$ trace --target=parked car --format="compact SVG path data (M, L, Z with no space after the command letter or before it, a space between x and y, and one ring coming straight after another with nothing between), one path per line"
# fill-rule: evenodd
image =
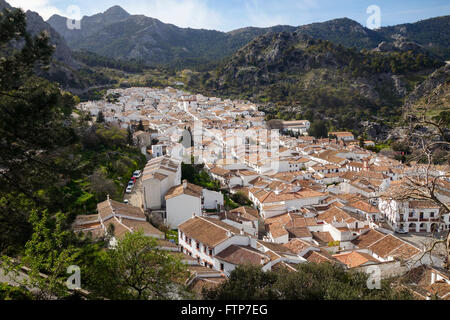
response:
M137 179L141 177L142 173L140 170L138 170L133 173L133 177Z
M409 233L405 230L400 228L395 231L395 232L399 234L405 234Z
M129 200L124 200L124 202L125 204L129 204Z
M130 180L132 181L129 181L128 186L131 187L129 186L134 187L134 183L135 185L134 181Z
M132 193L132 188L133 190L132 186L128 186L126 190L127 195L128 194Z

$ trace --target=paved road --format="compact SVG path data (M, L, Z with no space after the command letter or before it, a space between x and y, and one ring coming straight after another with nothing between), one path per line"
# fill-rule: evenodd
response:
M404 235L395 233L395 237L396 236L407 241L412 243L421 249L424 249L429 248L432 243L438 239L436 239L429 235L426 235L414 233L404 234ZM435 249L434 254L438 256L441 255L445 256L446 255L445 246L444 244L439 244Z
M143 204L143 200L142 199L143 195L143 191L142 178L138 178L136 183L131 194L125 194L124 200L128 200L130 205L140 208L142 208Z

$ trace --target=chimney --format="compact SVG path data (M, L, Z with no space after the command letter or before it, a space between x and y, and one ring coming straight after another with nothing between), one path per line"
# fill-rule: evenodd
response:
M183 189L186 189L187 187L187 182L188 184L187 180L183 180Z
M433 271L431 271L431 285L433 285L436 281L436 273Z
M243 235L244 235L244 231L243 227L240 231L240 234Z

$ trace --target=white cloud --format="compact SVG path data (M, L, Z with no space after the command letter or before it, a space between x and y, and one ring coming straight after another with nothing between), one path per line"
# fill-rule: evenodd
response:
M60 10L54 6L52 6L49 0L8 0L7 2L12 6L21 8L26 11L29 10L37 12L46 20L54 14L62 14Z
M165 23L170 23L182 27L214 29L219 29L222 27L223 19L220 13L219 13L208 6L205 0L137 0L128 5L123 4L124 10L125 9L132 14L141 14L158 19Z

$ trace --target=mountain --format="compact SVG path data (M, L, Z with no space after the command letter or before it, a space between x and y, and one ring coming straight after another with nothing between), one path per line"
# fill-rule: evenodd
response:
M88 17L82 17L80 30L69 30L66 25L67 18L56 15L52 16L48 21L65 39L70 47L74 50L83 50L90 51L103 56L125 60L137 60L144 61L150 65L158 65L163 64L181 68L211 64L215 64L223 59L228 57L257 37L274 32L292 32L296 31L310 36L314 38L326 40L348 47L354 47L358 49L375 49L381 42L392 43L400 36L407 40L419 43L427 50L442 58L450 59L448 44L450 40L448 29L442 29L449 24L450 16L426 20L413 24L382 28L378 30L371 30L348 18L337 19L321 23L316 23L297 27L289 26L277 26L269 28L257 28L251 27L235 30L227 33L211 30L184 28L180 28L171 24L166 24L156 19L140 15L131 15L119 6L115 6L104 12ZM433 33L432 42L424 43L428 33Z
M413 114L414 115L421 115L434 116L440 114L440 112L445 111L450 112L450 64L446 64L446 65L435 71L425 80L416 86L412 92L405 98L405 115Z
M114 6L105 12L88 17L83 17L80 23L81 29L69 29L67 26L67 18L57 15L52 16L46 21L62 36L63 36L68 43L73 43L79 41L84 38L92 35L109 25L119 22L126 19L130 16L126 11L119 6Z
M44 31L48 33L49 37L49 41L55 48L52 61L48 72L37 71L39 75L51 81L58 82L63 89L70 89L75 92L79 92L84 89L88 82L86 77L81 74L84 68L83 64L78 61L73 57L71 49L68 46L65 40L50 24L46 23L38 13L30 11L26 11L27 31L34 36ZM8 3L3 0L0 0L0 10L7 9L14 9Z
M450 15L438 17L420 21L415 23L404 24L388 27L384 27L377 31L381 35L385 38L390 41L399 37L403 37L422 46L427 50L439 57L446 60L450 60Z
M54 58L58 61L72 67L77 68L77 63L73 59L71 55L71 51L67 45L63 37L57 32L36 13L37 12L28 11L26 12L27 26L27 30L30 34L35 35L39 34L40 32L45 31L49 34L50 38L50 43L55 46ZM7 9L13 9L8 3L3 0L0 0L0 10Z
M47 22L62 34L72 49L90 51L107 57L128 60L136 60L145 61L151 65L161 64L180 65L198 65L217 61L232 54L238 49L256 37L270 31L281 31L294 30L294 27L284 26L278 26L264 29L254 28L247 28L228 33L210 30L183 28L141 15L130 15L120 7L116 6L103 13L88 17L82 17L80 30L69 30L66 25L67 18L56 15L52 16Z
M342 18L340 19L336 19L320 23L315 23L298 27L296 31L310 36L314 38L331 41L336 44L340 44L347 47L354 47L360 49L364 48L369 49L377 47L379 43L386 40L385 36L376 31L374 31L363 26L357 22L347 18Z
M265 111L275 117L316 119L321 118L333 120L338 128L353 128L356 119L367 120L378 118L399 119L404 98L413 89L413 85L427 76L444 63L429 56L412 51L387 52L367 51L363 52L327 41L316 39L299 32L266 33L239 50L214 72L200 74L185 81L192 87L208 94L246 99L262 102L277 102L277 105L269 104Z

